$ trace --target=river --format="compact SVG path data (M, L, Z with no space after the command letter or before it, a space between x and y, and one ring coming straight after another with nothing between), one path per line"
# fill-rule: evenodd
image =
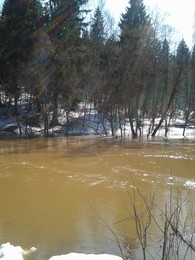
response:
M195 198L195 141L183 140L172 140L168 142L156 139L148 141L139 140L135 141L95 137L90 136L86 137L68 137L0 140L0 244L7 242L27 248L34 246L38 249L36 259L45 260L54 255L72 252L95 253L103 253L120 254L115 242L115 235L123 239L124 243L130 243L132 249L136 249L138 245L135 227L130 217L132 213L129 194L135 194L135 185L143 196L136 196L136 204L138 208L143 206L143 199L150 194L156 193L156 200L158 205L163 205L170 197L170 191L179 189L180 194L188 195L188 201L193 205Z

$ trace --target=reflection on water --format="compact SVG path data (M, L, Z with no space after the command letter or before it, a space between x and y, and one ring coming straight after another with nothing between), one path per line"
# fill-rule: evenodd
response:
M113 139L103 139L91 137L61 137L47 139L41 138L36 139L0 140L0 203L1 207L0 222L0 244L8 242L27 248L35 245L38 249L37 260L47 259L53 255L72 252L97 253L107 253L118 254L112 235L108 227L112 227L120 236L128 236L132 247L136 248L136 232L132 221L120 221L127 217L127 212L123 204L129 202L127 191L132 192L136 184L144 195L153 192L157 192L157 196L161 205L169 198L170 187L179 188L185 195L190 189L189 200L194 203L195 174L195 142L176 140L167 144L156 140L146 142L140 141L124 141ZM142 201L137 198L138 205L142 205Z

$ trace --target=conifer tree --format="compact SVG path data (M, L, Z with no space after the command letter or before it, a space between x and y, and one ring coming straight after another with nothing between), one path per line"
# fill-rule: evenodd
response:
M190 100L191 104L191 110L194 111L195 111L195 48L195 44L194 44L191 56L191 96ZM194 118L195 116L195 112L194 113Z
M176 103L177 101L177 109L182 109L180 110L185 111L187 96L188 96L189 82L189 78L188 76L189 70L190 52L188 47L184 40L185 39L182 39L179 44L177 49L176 60L175 59L176 65L176 71L182 70L181 72L180 81L178 85L177 94L176 99L177 97Z
M144 77L148 74L144 72L146 68L145 63L148 59L146 58L147 53L146 49L150 43L151 31L151 27L150 20L146 12L145 7L142 0L129 0L129 7L127 7L125 12L122 16L120 21L119 26L121 30L120 35L121 59L120 58L121 70L121 86L123 94L126 98L126 107L128 112L128 116L131 128L132 136L134 138L136 138L138 133L137 133L139 126L139 118L138 113L140 106L140 102L142 98L143 91L146 83L146 78Z
M91 23L88 38L88 42L86 52L87 59L86 64L86 71L85 76L86 80L85 82L87 87L86 88L87 95L90 97L90 101L95 103L96 106L101 99L101 97L103 88L104 62L104 57L103 53L104 53L105 42L104 19L103 13L100 7L98 6L95 11Z
M10 97L14 97L15 105L15 113L17 113L17 107L18 99L20 94L22 83L22 77L21 77L23 65L27 63L33 50L36 39L36 31L40 27L41 5L38 0L21 0L17 1L11 0L6 0L3 6L1 21L2 52L3 68L3 83L6 92Z
M167 95L167 104L165 108L162 113L161 118L159 122L155 128L151 136L155 136L157 132L160 128L168 113L170 114L170 110L172 110L172 114L176 113L179 109L183 110L185 106L184 103L184 98L186 91L187 83L188 85L187 79L189 59L190 55L189 50L184 40L182 40L178 45L176 57L173 57L171 62L173 67L172 70L173 75L172 77L172 81L169 88L169 95Z
M168 83L169 61L170 53L169 49L169 45L166 38L165 38L160 49L158 50L158 54L156 54L156 61L155 65L156 69L155 74L155 82L153 87L154 87L152 95L152 101L154 105L153 109L154 109L157 116L159 117L164 111L166 107L167 102L168 90Z
M75 90L79 84L78 82L79 78L78 73L80 69L81 61L80 50L82 42L81 39L81 32L84 26L83 22L82 11L81 6L87 2L87 0L56 0L58 1L51 0L48 4L48 13L47 32L49 35L53 45L54 52L52 56L53 64L50 73L53 80L50 85L50 92L53 98L52 102L53 118L51 124L56 126L58 123L57 118L58 114L57 112L59 100L61 97L61 102L66 110L72 109L72 104L74 103L76 91Z
M185 121L184 125L183 136L185 135L185 132L187 124L189 124L191 119L193 119L193 117L195 117L195 77L195 46L194 44L190 58L187 70L187 77L185 86L185 90L184 109L184 115ZM194 112L194 116L193 114Z
M133 43L137 39L139 39L140 35L140 34L148 23L149 19L149 16L147 15L145 7L143 3L143 0L129 0L129 7L127 7L125 12L126 13L122 14L119 26L121 30L120 37L121 42L126 41Z
M147 79L147 85L145 86L143 102L141 110L142 114L143 121L145 117L146 116L151 119L150 128L149 126L148 133L148 137L150 134L150 132L153 127L155 123L155 120L158 115L159 111L159 106L161 106L161 99L160 94L162 94L160 90L161 89L162 81L162 63L161 65L162 59L162 45L160 41L156 36L156 34L153 30L152 34L151 41L148 47L147 52L147 58L146 65L148 74Z
M104 27L105 27L104 23L104 19L102 11L99 6L98 6L95 11L94 17L93 17L91 26L90 37L93 42L98 46L103 44L105 40L105 32Z

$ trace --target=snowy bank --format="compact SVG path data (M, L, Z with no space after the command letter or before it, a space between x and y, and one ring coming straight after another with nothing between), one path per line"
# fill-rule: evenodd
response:
M47 131L44 131L44 125L43 120L35 124L34 119L36 122L36 115L29 114L25 116L25 121L22 114L16 119L15 117L2 115L0 114L0 131L3 131L23 136L40 136L46 133L52 136L65 135L98 135L109 136L113 135L118 137L122 136L131 138L131 129L130 124L128 119L123 119L121 122L117 116L112 121L110 115L105 116L105 115L98 112L92 104L85 106L81 103L77 110L77 111L70 113L67 120L66 110L61 109L59 112L58 121L59 125L53 127L51 123L52 113L49 117L49 123ZM191 118L190 124L187 124L185 131L185 135L183 136L184 133L185 119L183 112L182 111L178 114L177 119L173 119L168 123L170 123L169 127L165 129L165 122L163 122L160 128L156 134L156 137L164 138L166 133L166 138L171 139L179 139L183 138L194 139L195 137L195 120L192 113ZM151 137L152 133L154 129L158 124L161 118L156 118L154 126L152 123L152 119L146 118L141 121L139 130L137 135L142 134L142 137Z
M23 247L11 245L10 243L5 243L0 246L0 259L5 260L25 260L25 256L29 256L38 250L34 247L33 247L28 250L25 250L21 248ZM122 260L122 258L117 256L105 254L101 254L97 255L93 254L71 253L64 255L53 256L48 260L83 260L87 259L92 260Z

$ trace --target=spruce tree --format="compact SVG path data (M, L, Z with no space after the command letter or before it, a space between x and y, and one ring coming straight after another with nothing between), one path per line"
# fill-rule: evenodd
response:
M187 70L187 76L185 88L185 94L184 105L185 103L184 110L184 118L185 120L183 132L183 136L185 136L185 131L187 126L190 122L191 121L192 123L195 117L195 44L194 46L191 53Z
M50 0L47 5L47 15L48 19L46 29L46 31L50 37L53 46L54 52L51 57L52 61L52 65L50 69L50 72L52 80L50 86L48 86L53 100L52 99L51 105L53 112L52 125L57 125L58 123L57 117L58 115L57 111L59 103L59 97L64 108L68 111L73 108L72 104L76 98L76 92L75 90L79 84L78 82L79 78L78 73L80 69L81 63L81 59L80 55L82 42L81 39L81 33L83 28L82 5L88 1L86 0L56 0L58 1Z
M143 31L149 20L149 16L147 15L145 7L143 3L143 0L129 0L129 5L126 9L125 13L121 15L121 19L119 25L121 31L120 36L120 38L121 42L126 41L131 41L132 39L132 44L136 39L136 37L139 37L140 33Z
M28 61L33 50L36 39L36 32L40 26L41 6L38 0L21 0L17 1L13 0L6 0L3 6L1 21L2 52L3 70L3 83L6 92L10 97L14 97L15 107L15 113L17 113L17 105L19 96L21 91L22 81L22 69Z
M122 16L119 25L121 31L120 34L120 38L121 56L120 60L121 70L121 91L126 98L125 102L131 128L132 136L133 138L137 137L137 132L139 128L139 118L138 113L140 106L140 102L142 98L143 92L146 82L145 73L147 57L147 48L150 43L151 31L151 27L150 20L146 12L145 7L142 0L129 0L129 5L126 9L125 13Z
M105 32L104 27L105 27L104 23L104 19L102 11L99 6L98 6L95 11L91 26L90 35L91 40L97 45L102 45L104 43L105 39Z
M189 50L184 40L182 40L179 44L177 49L177 53L175 57L173 56L171 60L170 60L172 68L172 79L169 88L169 95L167 95L167 104L161 115L161 118L159 122L155 128L151 136L155 136L157 132L160 128L167 115L171 113L172 115L178 112L179 109L184 111L185 105L185 97L187 93L188 77L189 58L190 56Z
M189 70L190 52L188 47L184 40L185 39L182 39L179 44L177 49L176 60L176 70L177 72L181 71L180 81L178 85L177 94L177 109L182 109L180 110L185 111L187 98L189 94L189 78L188 76Z
M194 111L194 119L195 117L195 44L194 44L191 56L191 100L190 98L191 102L191 110Z
M103 82L103 76L104 72L103 63L104 58L103 56L105 39L104 24L104 19L102 11L99 6L98 6L95 11L94 15L92 19L91 24L89 35L89 43L87 52L89 64L88 65L89 70L88 71L88 78L89 92L88 94L92 97L91 101L96 103L97 105L99 101L100 101L102 92L101 89Z
M168 78L169 68L170 51L168 42L166 38L165 38L162 44L162 47L159 53L159 59L156 65L158 68L157 75L156 73L157 85L157 105L155 108L155 109L158 114L158 116L162 114L163 113L165 109L167 104L168 88L169 76Z

